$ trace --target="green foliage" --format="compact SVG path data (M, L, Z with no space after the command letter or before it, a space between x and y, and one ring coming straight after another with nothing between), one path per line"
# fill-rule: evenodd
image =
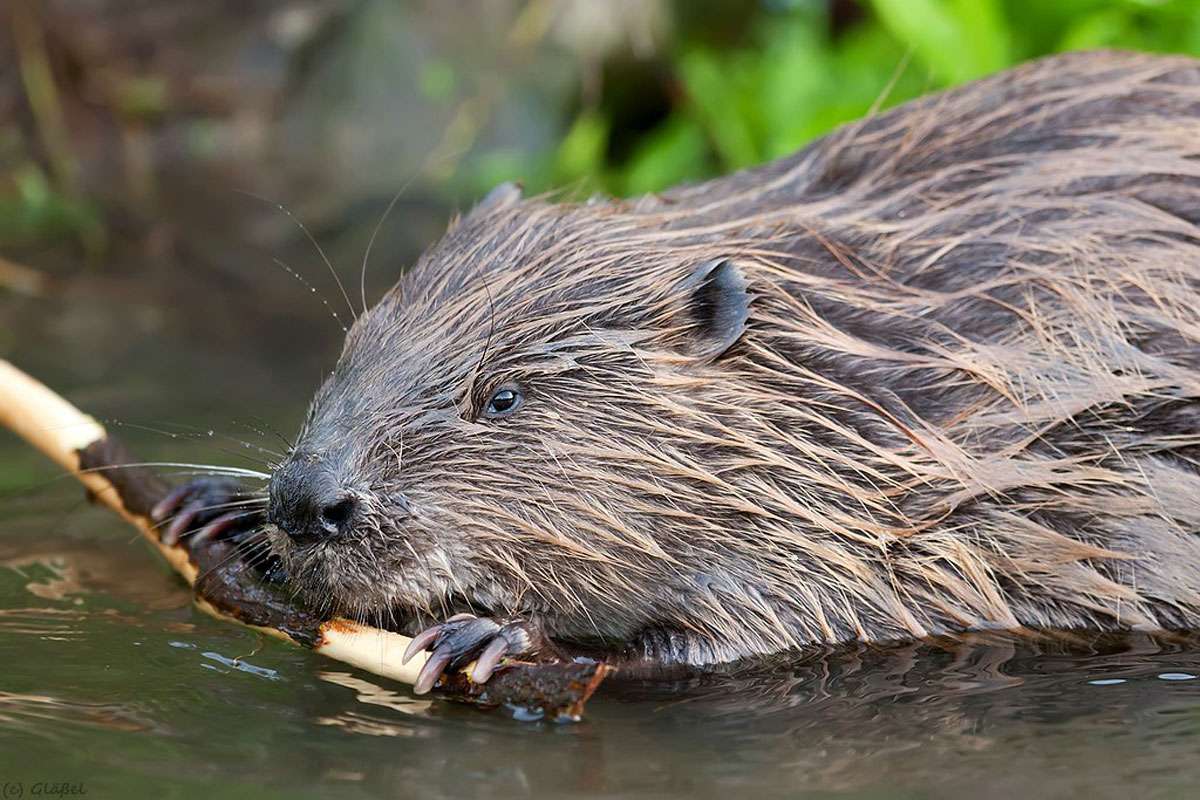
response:
M636 194L752 165L792 151L842 123L927 92L980 77L1034 57L1069 49L1118 48L1200 55L1200 0L862 0L857 4L827 0L776 0L741 4L744 25L732 42L723 30L706 29L729 25L730 13L700 13L680 0L677 16L689 23L678 25L675 40L645 74L664 75L672 87L663 118L620 150L611 145L628 134L620 127L620 113L605 98L622 95L607 84L600 100L568 121L558 151L541 157L491 153L475 162L478 187L505 179L522 179L535 190L558 186L605 190L620 195Z
M908 46L941 84L952 84L972 79L998 70L1011 63L1009 54L1011 35L998 0L872 0L871 5L884 27Z

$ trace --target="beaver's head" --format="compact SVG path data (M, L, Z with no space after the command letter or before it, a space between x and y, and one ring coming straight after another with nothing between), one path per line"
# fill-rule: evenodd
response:
M722 426L730 405L746 403L717 379L746 329L752 296L740 264L707 246L699 231L677 237L669 251L657 242L663 230L634 226L636 216L609 205L569 206L521 200L517 189L503 186L449 232L381 302L353 325L336 368L317 393L297 445L271 480L270 507L274 544L289 573L311 598L347 613L436 613L456 606L497 612L533 609L579 615L581 625L600 605L629 610L628 591L660 582L677 565L663 537L719 524L719 512L707 513L736 437Z

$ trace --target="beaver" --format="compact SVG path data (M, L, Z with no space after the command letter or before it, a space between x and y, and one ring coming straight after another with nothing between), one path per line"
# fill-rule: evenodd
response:
M260 495L264 534L298 594L316 605L416 634L409 652L431 651L415 690L426 692L444 670L475 662L473 679L484 682L505 657L592 654L629 663L713 665L820 644L914 639L974 630L1173 630L1200 627L1200 62L1188 58L1091 51L1048 58L851 123L782 160L711 181L634 199L557 202L502 185L460 220L349 331L337 365L316 394L297 440ZM161 520L178 511L172 535L203 524L201 539L244 524L245 509L212 518L199 513L231 490L208 482L186 486L156 510Z

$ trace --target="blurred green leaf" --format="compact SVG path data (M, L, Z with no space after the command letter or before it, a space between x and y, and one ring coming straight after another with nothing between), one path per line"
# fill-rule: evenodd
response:
M871 4L883 24L901 40L908 44L939 80L945 83L959 83L1003 68L1008 63L1009 37L1007 26L995 0L871 0Z
M1086 15L1075 21L1067 28L1059 45L1060 50L1073 50L1109 46L1121 39L1123 34L1129 27L1131 15L1127 9L1115 8Z
M675 118L647 137L625 167L623 184L619 188L622 194L633 195L655 191L686 180L704 176L710 164L705 134L693 119Z
M698 120L712 140L717 153L726 169L735 169L754 164L760 160L760 151L756 145L750 124L750 112L744 102L751 94L740 90L735 80L739 72L738 65L730 61L722 63L711 51L696 49L682 55L678 66L688 90L689 99L695 109Z
M554 178L557 183L575 182L598 175L603 165L609 130L608 120L597 112L588 110L576 118L571 128L560 144L555 155Z

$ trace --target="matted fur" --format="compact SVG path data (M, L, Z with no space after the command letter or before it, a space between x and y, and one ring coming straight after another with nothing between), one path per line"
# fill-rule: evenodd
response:
M1052 58L912 103L837 131L790 158L712 182L633 200L562 204L502 192L456 224L350 332L336 370L317 395L294 457L328 464L365 510L353 537L302 548L273 536L290 574L310 597L350 613L395 615L410 629L458 610L537 618L556 641L599 643L664 659L709 663L823 642L902 639L980 628L1181 628L1200 624L1200 63L1185 59L1096 52ZM698 264L731 258L752 293L748 330L717 359L695 356L696 322L687 286ZM495 388L522 386L527 401L512 417L489 421L478 414Z

